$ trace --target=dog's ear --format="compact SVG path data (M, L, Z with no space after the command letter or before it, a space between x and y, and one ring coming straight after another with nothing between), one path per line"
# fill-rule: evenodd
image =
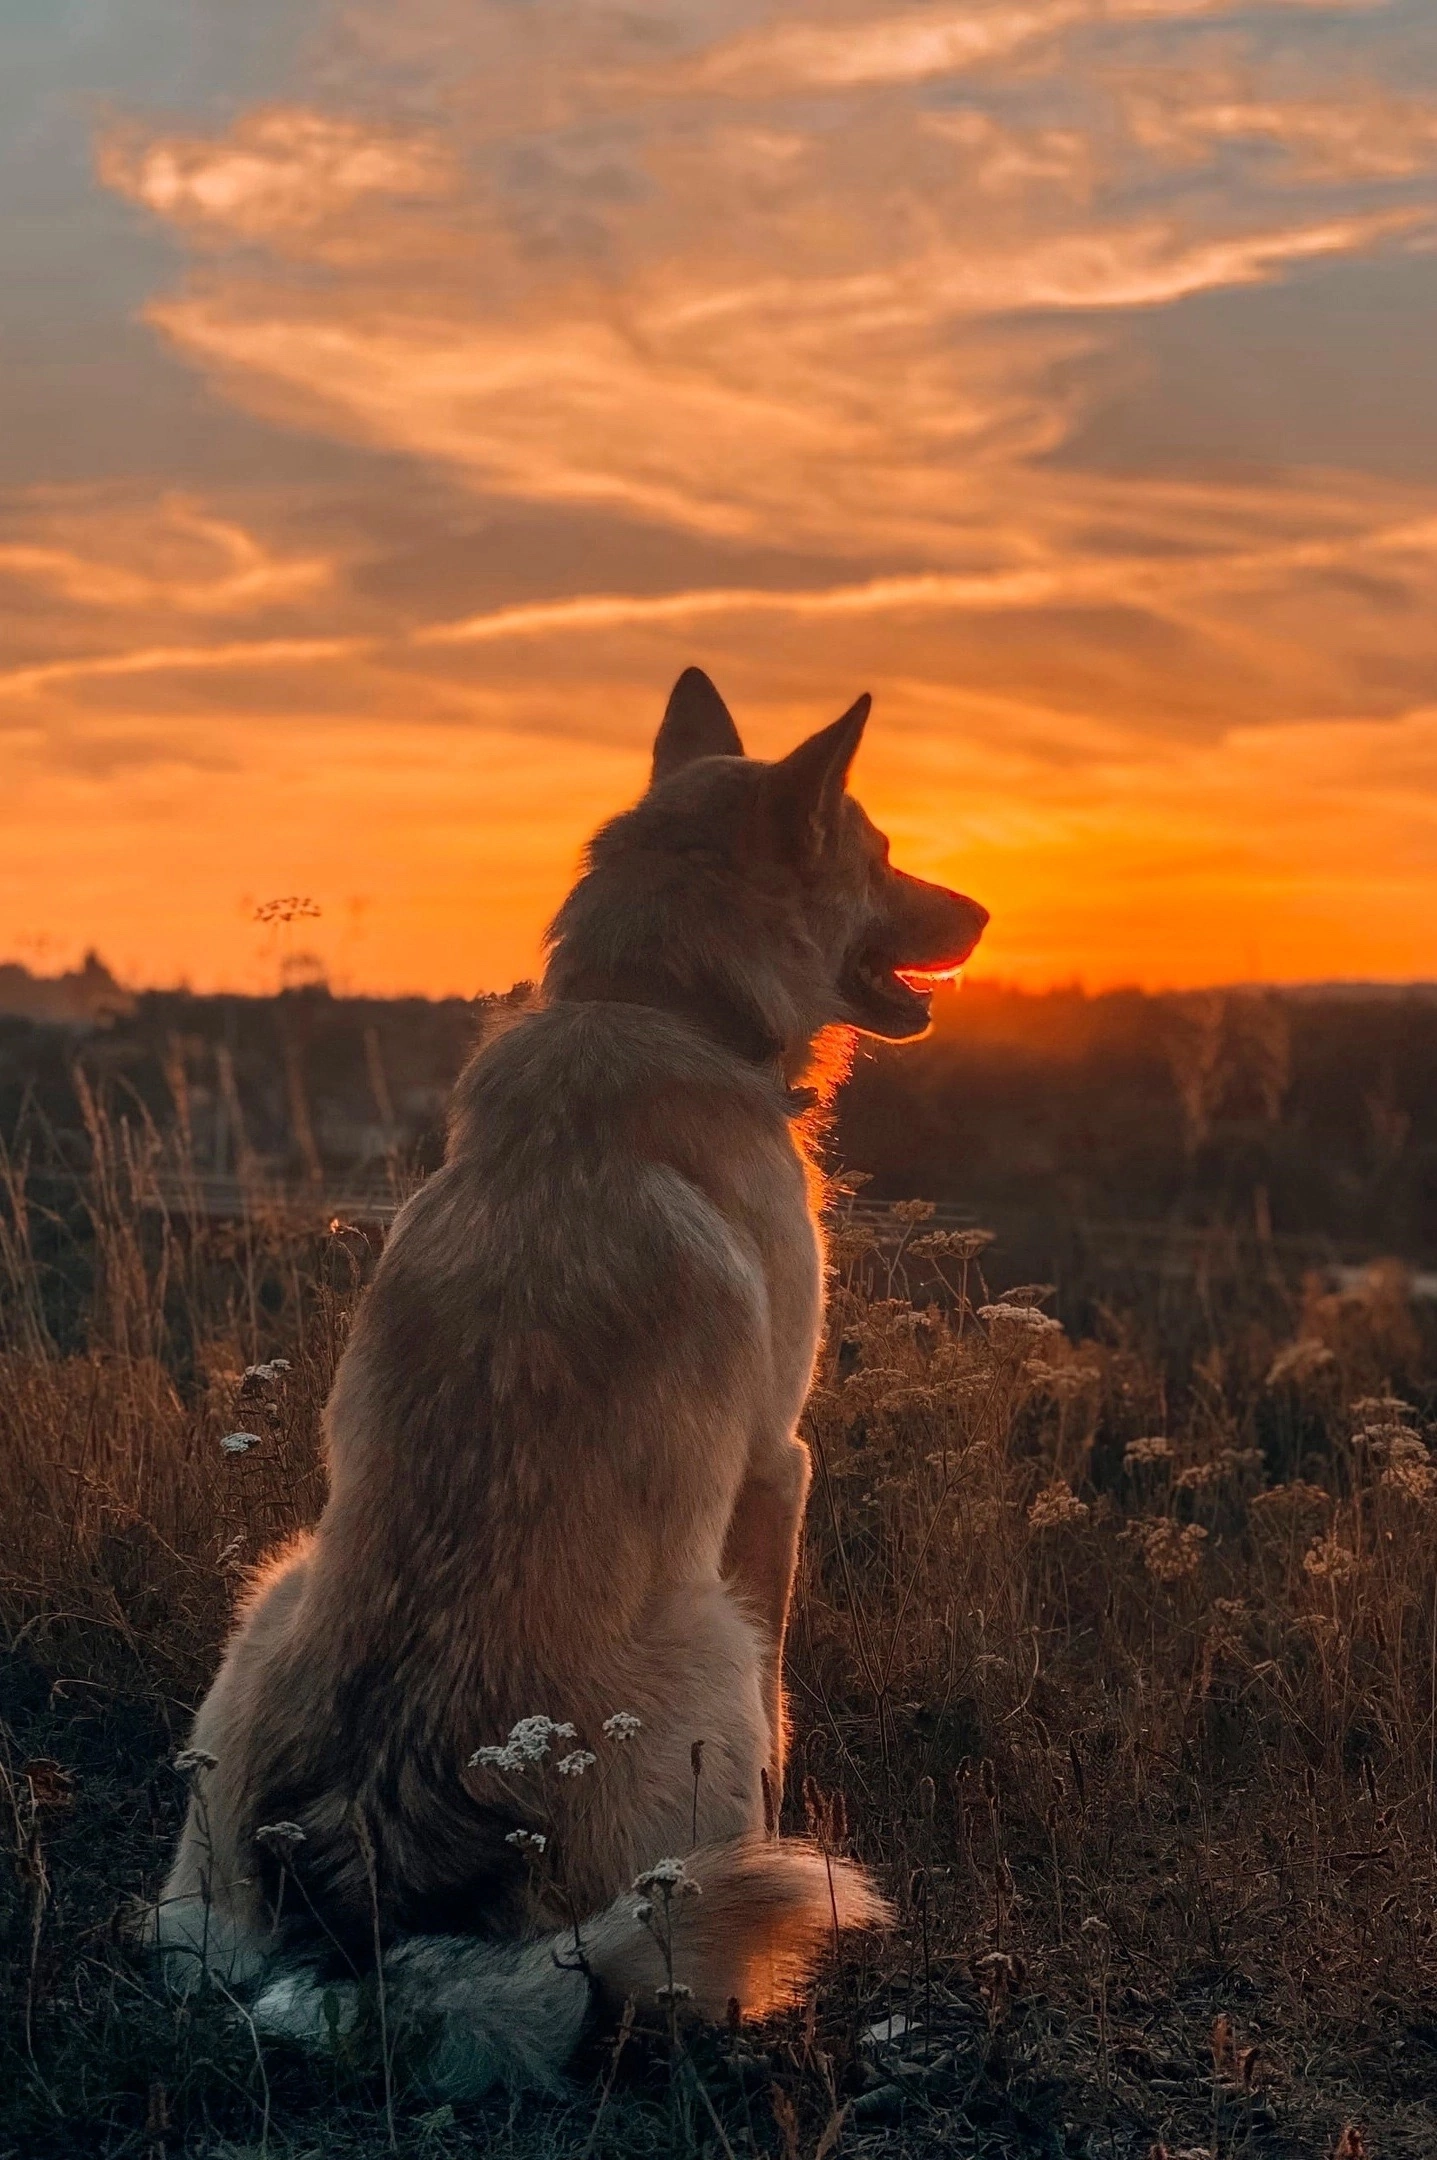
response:
M708 675L695 666L685 670L674 686L654 746L650 786L655 785L694 760L712 756L744 756L743 746L731 714Z
M833 835L851 764L861 741L871 706L871 696L864 692L838 720L812 736L772 768L768 776L768 790L782 844L803 864L817 861Z

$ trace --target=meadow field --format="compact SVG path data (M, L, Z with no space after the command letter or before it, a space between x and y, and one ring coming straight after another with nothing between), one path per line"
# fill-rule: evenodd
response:
M250 1569L322 1506L319 1413L383 1230L285 1204L257 1169L227 1215L208 1209L181 1058L167 1111L84 1052L63 1147L16 1110L0 1199L0 1989L0 2155L5 2160L507 2154L1011 2155L1049 2160L1432 2159L1437 2143L1437 1337L1433 1306L1414 1297L1408 1199L1407 1131L1380 1087L1365 1115L1375 1169L1341 1203L1400 1256L1334 1278L1262 1223L1216 1278L1201 1267L1128 1299L1090 1271L1023 1280L1029 1241L933 1212L930 1198L862 1206L834 1160L831 1323L804 1429L816 1466L790 1661L795 1741L783 1823L871 1863L900 1912L895 1933L849 1944L811 1998L774 2025L697 2032L636 2019L596 2035L562 2098L455 2111L425 2097L422 2048L398 2047L378 2020L319 2060L261 2040L219 1989L176 2003L126 1944L125 1911L158 1884L186 1794L174 1760ZM1170 1088L1173 1161L1263 1144L1267 1209L1286 1143L1258 1100L1235 1140L1214 1100ZM891 1193L905 1165L881 1164L865 1073L838 1142ZM1066 1165L1028 1160L1031 1181L1085 1171L1079 1145Z

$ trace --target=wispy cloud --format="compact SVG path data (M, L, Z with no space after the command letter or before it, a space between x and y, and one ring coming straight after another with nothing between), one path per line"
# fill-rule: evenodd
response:
M259 410L444 463L480 487L536 501L599 504L707 533L848 550L886 545L942 550L955 536L955 481L970 489L1023 453L1057 446L1064 422L1051 386L1050 337L965 352L959 340L985 319L1027 312L1079 316L1161 306L1202 292L1263 284L1303 261L1362 253L1436 222L1423 210L1400 208L1194 241L1169 220L1062 233L1007 251L942 246L858 279L771 278L747 287L635 296L619 322L596 312L493 324L466 313L411 317L362 305L340 319L295 305L291 295L207 294L157 304L151 317L173 341Z
M448 192L452 182L445 158L434 142L304 107L279 107L245 114L227 137L148 136L129 125L106 134L97 148L98 170L105 183L151 211L199 233L274 242L292 234L307 233L356 209L369 214L376 198L435 198Z
M331 662L363 650L362 641L350 639L295 638L185 646L158 646L51 661L0 673L0 697L24 696L67 683L191 671L243 671L247 669Z
M1405 561L1425 575L1437 569L1436 516L1348 535L1214 554L1103 556L994 573L959 576L932 573L810 590L706 587L657 595L597 594L503 608L421 630L415 641L423 645L462 645L669 624L697 624L719 617L773 615L801 621L883 614L989 612L1065 607L1160 606L1164 600L1187 603L1207 595L1249 592L1301 572L1329 571Z
M307 601L332 584L336 566L327 556L276 554L236 521L212 514L183 497L170 497L153 506L92 504L42 495L16 507L24 521L25 540L0 540L0 577L35 587L77 607L101 610L171 610L181 614L224 615Z
M919 83L932 78L991 66L1079 26L1196 24L1252 10L1245 0L1000 0L985 6L899 10L829 22L814 20L780 24L715 45L694 68L697 79L728 87L771 90L780 83L796 83L835 90ZM1267 12L1351 13L1354 0L1265 0ZM1357 7L1381 8L1387 0L1355 0Z
M1198 157L1228 145L1269 146L1289 156L1295 177L1326 182L1408 179L1437 169L1437 103L1388 94L1369 86L1353 85L1341 99L1267 98L1233 83L1215 91L1200 81L1166 85L1161 92L1137 90L1130 100L1131 121L1136 139L1149 150Z

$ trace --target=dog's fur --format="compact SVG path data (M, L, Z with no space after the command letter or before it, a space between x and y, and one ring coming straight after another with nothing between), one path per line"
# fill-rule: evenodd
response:
M886 844L844 789L869 700L774 765L748 759L714 686L693 669L674 688L643 800L600 832L552 930L543 1002L481 1047L455 1089L446 1163L403 1208L356 1321L326 1414L331 1496L316 1530L259 1581L195 1725L192 1744L208 1754L152 1934L173 1969L198 1961L253 1991L260 2026L318 2037L335 1973L372 1964L378 1940L390 2009L437 2023L430 2087L451 2095L552 2078L573 2048L595 1988L612 2003L665 1979L653 1932L635 1915L632 1878L659 1858L681 1854L703 1893L675 1903L674 1973L705 2014L764 2009L793 1989L835 1928L882 1918L884 1904L858 1867L768 1833L762 1786L780 1791L784 1750L783 1641L810 1465L795 1432L819 1340L822 1265L807 1164L793 1127L816 1036L837 1024L900 1040L927 1025L927 997L895 971L946 971L966 957L987 918L975 903L889 869ZM600 1764L579 1778L470 1765L471 1752L537 1712L573 1722ZM508 1835L525 1826L550 1836L545 1869L532 1875ZM616 1710L642 1721L625 1745L598 1736ZM287 1855L255 1832L278 1822L299 1827Z

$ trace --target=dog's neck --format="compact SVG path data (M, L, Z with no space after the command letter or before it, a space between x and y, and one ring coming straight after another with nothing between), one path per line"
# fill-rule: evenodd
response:
M543 988L546 1003L614 1003L645 1008L671 1016L748 1067L771 1073L781 1086L792 1115L804 1114L819 1100L819 1091L804 1084L815 1059L814 1038L787 1043L756 1008L716 986L695 987L669 981L652 971L599 970L561 961L557 953L545 976Z
M668 981L650 971L605 970L551 964L543 984L546 1003L614 1003L639 1006L673 1016L741 1061L762 1068L786 1068L788 1061L783 1042L757 1011L717 990L702 989Z

